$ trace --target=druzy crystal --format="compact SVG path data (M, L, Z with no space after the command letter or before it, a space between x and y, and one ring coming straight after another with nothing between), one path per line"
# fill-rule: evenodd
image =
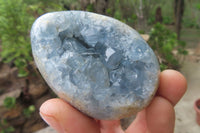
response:
M135 30L115 19L105 16L87 12L79 11L65 11L61 12L48 13L38 18L34 23L32 27L31 34L32 51L37 67L50 87L54 90L57 95L65 100L82 112L92 117L99 119L120 119L136 113L148 105L154 94L157 88L159 71L159 66L155 55L149 46Z

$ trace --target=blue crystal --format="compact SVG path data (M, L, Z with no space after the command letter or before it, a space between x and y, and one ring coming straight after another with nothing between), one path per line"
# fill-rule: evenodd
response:
M64 11L62 12L58 12L48 13L38 18L34 23L32 27L31 34L32 51L37 67L50 87L54 90L57 95L65 100L84 113L92 117L99 119L120 119L136 113L147 106L155 93L158 84L159 66L155 55L149 46L135 30L115 19L105 16L87 12L79 11Z

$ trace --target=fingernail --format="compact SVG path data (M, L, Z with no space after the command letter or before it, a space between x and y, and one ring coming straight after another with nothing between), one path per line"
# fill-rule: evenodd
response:
M63 130L58 121L52 116L45 114L41 112L40 111L40 115L45 122L56 130L58 131L62 131Z

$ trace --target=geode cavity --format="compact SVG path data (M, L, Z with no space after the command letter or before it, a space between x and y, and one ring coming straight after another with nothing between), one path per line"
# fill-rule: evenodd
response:
M48 13L38 18L33 25L31 32L31 39L33 55L37 66L39 70L48 84L55 92L58 96L62 98L84 113L92 117L99 119L120 119L135 114L142 109L147 106L155 93L158 82L159 66L156 58L152 50L137 32L128 26L115 19L98 14L80 11L65 11L61 12Z

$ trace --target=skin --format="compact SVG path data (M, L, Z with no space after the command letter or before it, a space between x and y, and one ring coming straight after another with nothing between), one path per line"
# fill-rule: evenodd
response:
M61 99L55 98L56 99L51 99L42 104L40 110L40 114L45 121L56 130L60 133L173 133L175 124L175 114L174 107L184 94L186 90L187 86L186 80L182 74L176 71L172 70L166 70L160 73L160 81L158 90L156 95L149 106L138 113L136 118L127 129L125 132L121 128L119 120L110 121L102 120L96 120L87 116L83 114Z

